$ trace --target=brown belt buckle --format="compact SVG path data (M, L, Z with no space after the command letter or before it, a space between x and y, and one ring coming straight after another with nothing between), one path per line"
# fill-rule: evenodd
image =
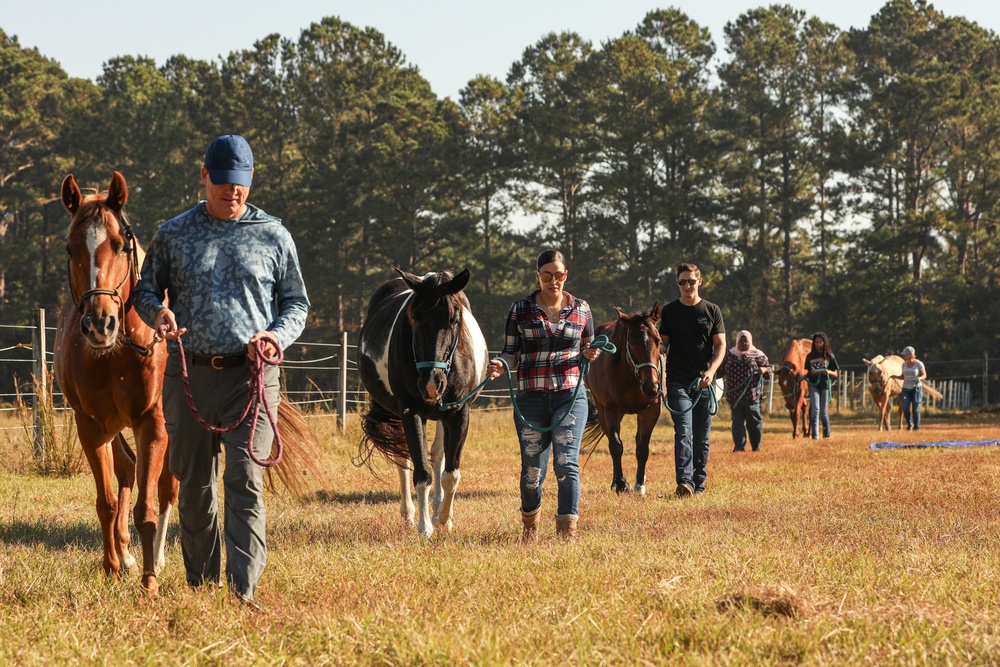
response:
M217 365L217 361L222 361L223 357L219 355L211 357L210 363L211 367L216 370L222 370L226 367L219 365Z

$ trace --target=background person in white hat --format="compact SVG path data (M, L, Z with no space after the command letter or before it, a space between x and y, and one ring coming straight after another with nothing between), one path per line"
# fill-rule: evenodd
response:
M927 378L925 366L915 355L915 349L911 346L907 346L902 350L901 355L904 359L902 375L893 377L903 380L901 399L902 408L907 422L907 430L920 430L920 405L922 401L921 381Z

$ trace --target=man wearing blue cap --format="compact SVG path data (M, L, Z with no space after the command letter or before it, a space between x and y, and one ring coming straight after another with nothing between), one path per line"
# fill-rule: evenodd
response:
M256 608L254 593L266 563L265 521L262 468L251 460L247 447L251 418L227 433L213 434L198 423L186 401L177 341L182 334L192 394L197 411L212 425L226 426L239 419L246 404L252 371L246 360L255 358L257 341L264 341L262 354L270 358L288 347L302 333L309 305L294 242L282 222L247 202L254 171L252 149L241 135L223 135L209 145L200 174L207 197L191 209L161 224L149 247L134 296L135 309L149 325L166 336L170 352L163 389L164 412L169 436L169 469L179 481L178 509L184 566L190 586L221 584L221 545L217 493L221 450L225 448L225 509L226 579L233 597ZM269 456L274 433L263 409L255 426L254 451L259 460ZM279 368L266 365L263 377L269 404L275 413L279 400Z

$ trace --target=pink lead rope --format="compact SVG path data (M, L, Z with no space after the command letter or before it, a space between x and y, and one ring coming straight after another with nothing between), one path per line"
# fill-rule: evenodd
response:
M251 364L250 388L246 404L241 415L229 426L216 426L207 422L200 414L195 405L190 386L186 358L181 337L176 338L181 360L183 385L189 407L196 420L207 430L214 433L225 433L236 429L253 410L248 439L247 448L251 460L259 466L266 468L276 465L281 459L283 450L279 429L270 409L263 379L265 364L275 366L282 362L283 354L279 347L274 359L265 359L263 352L267 343L260 339L254 342L256 354ZM254 451L253 444L259 410L262 403L265 409L274 433L277 450L275 457L270 460L259 460Z

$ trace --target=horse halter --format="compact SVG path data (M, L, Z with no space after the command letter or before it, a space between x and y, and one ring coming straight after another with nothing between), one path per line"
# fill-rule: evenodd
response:
M448 375L456 352L459 339L461 336L463 321L463 308L459 305L458 313L459 313L458 329L455 336L448 356L445 362L435 361L418 361L414 338L411 336L411 346L413 353L414 361L417 369L421 370L426 368L441 369Z
M799 376L795 373L795 368L786 364L782 364L779 368L779 385L782 370L788 371L789 379L792 383L792 389L790 393L781 392L784 398L794 397L800 395L802 391L801 382L803 378Z
M630 332L626 329L626 339L625 346L626 356L628 361L632 367L635 376L638 380L640 369L647 367L653 368L659 375L659 368L657 364L650 362L637 363L632 355L630 347Z
M126 309L125 301L121 295L120 290L131 277L134 283L138 283L138 249L134 232L124 216L116 217L125 239L125 245L123 249L127 256L127 270L124 277L115 288L96 288L88 290L77 300L74 292L72 280L69 280L70 295L79 313L84 313L84 305L87 299L96 296L104 295L109 296L118 302L120 312ZM153 341L146 347L133 341L123 327L120 330L126 344L143 356L149 356L154 345L162 339L157 332L154 336ZM67 274L71 275L70 264L71 260L67 260Z

